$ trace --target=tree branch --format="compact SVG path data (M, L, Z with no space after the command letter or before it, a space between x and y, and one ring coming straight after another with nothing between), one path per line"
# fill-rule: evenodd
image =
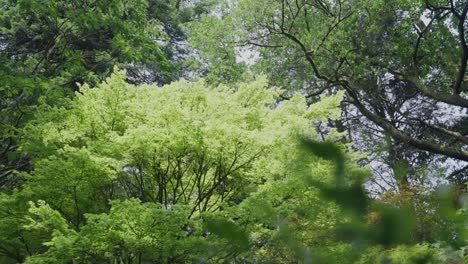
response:
M443 102L449 104L457 106L464 107L468 108L468 100L463 98L458 94L444 94L432 91L432 89L428 88L424 84L419 78L411 76L406 76L400 73L394 71L390 71L397 79L403 81L411 83L416 86L418 90L424 95L435 100Z
M456 148L441 146L440 145L416 139L404 133L399 130L386 120L368 110L360 101L357 95L353 90L348 83L341 82L342 87L345 89L352 100L351 101L360 111L363 115L386 131L392 137L408 144L419 149L427 151L434 153L443 155L461 160L468 161L468 153L460 149Z

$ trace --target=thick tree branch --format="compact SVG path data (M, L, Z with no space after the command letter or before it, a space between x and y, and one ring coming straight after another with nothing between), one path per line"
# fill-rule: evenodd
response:
M443 102L449 104L457 106L464 107L468 108L468 100L462 97L458 94L445 94L433 91L431 88L425 86L425 85L419 78L411 76L407 76L397 72L391 71L392 74L399 80L411 83L416 86L418 90L424 95L435 100Z
M359 110L363 115L386 131L392 137L408 144L419 149L427 151L434 153L443 155L461 160L468 161L468 153L460 149L451 147L442 146L437 144L424 141L414 138L406 134L394 127L391 123L370 111L361 103L357 95L353 90L348 83L341 82L342 87L346 90L351 99L351 101Z

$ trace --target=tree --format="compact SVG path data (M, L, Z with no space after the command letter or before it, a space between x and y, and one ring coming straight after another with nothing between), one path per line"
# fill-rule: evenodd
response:
M179 263L184 262L221 263L315 263L437 263L465 261L468 238L467 205L462 176L458 188L429 188L416 184L418 167L436 166L435 156L410 140L442 149L446 158L459 143L458 153L465 153L463 140L451 143L447 130L463 131L463 118L439 115L443 97L439 101L420 91L421 87L403 77L417 68L421 84L429 86L445 84L457 57L440 58L424 49L428 45L449 53L444 38L458 45L461 33L444 18L464 21L462 3L450 2L449 8L431 2L393 1L225 1L208 15L200 15L211 2L143 1L131 6L126 2L99 3L60 1L61 5L47 1L23 1L3 1L4 28L15 28L5 34L5 64L0 66L7 100L0 103L8 106L0 115L10 123L1 123L3 132L0 177L4 188L0 192L0 263ZM161 84L179 76L185 43L181 23L193 19L202 23L191 26L193 45L204 51L201 71L206 78L195 82L179 81L163 86L140 84L149 81ZM371 174L357 164L366 157L353 151L352 138L359 140L353 147L370 149L389 165L398 186L373 196L364 184ZM262 54L250 72L269 70L269 77L248 75L246 64L238 63L242 51L238 45L255 45ZM55 20L71 27L50 42L53 46L44 48L42 39ZM104 81L112 63L128 69L129 76L117 71ZM426 57L408 63L409 46ZM447 135L423 132L425 125L436 131L443 125ZM143 55L154 47L156 61ZM407 22L422 19L413 32ZM90 9L97 15L84 19L84 11ZM418 38L414 47L409 41L416 31ZM104 52L113 62L101 64ZM287 92L271 86L291 86ZM74 83L76 76L88 84ZM437 124L445 118L453 124ZM419 33L421 27L428 27L427 32ZM437 10L446 16L436 17ZM447 92L439 89L437 96ZM162 72L167 65L168 75Z
M266 88L265 78L235 85L210 88L202 81L191 83L181 81L161 88L146 85L134 86L126 83L124 74L118 73L92 90L87 84L80 87L80 93L61 107L44 104L37 108L35 119L24 128L25 138L20 150L30 157L34 168L31 173L24 176L26 180L18 191L3 197L2 201L6 223L23 223L16 228L6 225L1 231L4 237L14 237L18 233L26 233L29 238L32 231L24 230L27 202L42 200L53 210L58 213L71 232L66 236L73 236L90 224L90 214L98 215L109 211L108 200L124 200L135 198L144 203L153 204L162 210L169 210L180 205L184 208L184 219L199 219L203 216L223 212L240 203L261 185L273 177L286 177L290 164L286 161L299 143L298 136L318 137L311 126L311 120L337 117L337 112L325 110L336 108L340 100L339 96L327 98L322 102L309 108L300 96L278 107L274 107L279 91ZM50 240L54 232L37 229L32 230L41 234L31 241L9 240L4 244L5 251L19 250L19 259L45 251L40 245ZM13 207L14 214L7 213ZM180 228L187 223L181 221Z
M148 82L167 83L179 77L182 71L181 60L185 49L180 43L186 39L180 25L193 18L197 12L205 12L199 5L183 7L181 1L135 1L130 4L125 1L115 0L103 2L95 1L39 1L22 0L18 1L2 0L0 14L1 45L0 64L0 109L0 185L12 189L19 179L15 171L27 171L31 169L28 159L17 152L20 140L18 132L32 117L39 98L45 100L52 105L60 105L65 97L72 96L78 88L77 84L86 82L94 85L108 77L116 64L128 69L128 81L135 83Z
M464 128L465 120L462 113L468 105L465 97L467 53L466 36L466 24L467 4L463 1L276 1L260 1L236 1L228 6L223 4L222 20L214 34L204 37L221 39L221 45L242 46L249 45L258 48L261 58L256 68L269 74L271 81L303 91L312 98L321 93L335 91L339 89L346 91L345 113L354 113L356 109L368 121L359 123L360 129L352 132L360 139L364 133L375 134L380 142L388 150L390 167L394 170L400 161L421 162L427 159L425 153L468 162L466 147L467 140ZM462 172L451 175L462 187L466 182ZM344 126L351 126L352 119L345 120ZM213 25L211 21L216 18L208 17L204 20ZM369 128L362 132L363 123Z

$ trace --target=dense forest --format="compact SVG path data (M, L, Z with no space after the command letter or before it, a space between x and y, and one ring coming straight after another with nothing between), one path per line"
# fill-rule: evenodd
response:
M0 0L0 263L71 263L141 264L146 263L383 263L406 264L439 263L468 264L468 1L459 0Z

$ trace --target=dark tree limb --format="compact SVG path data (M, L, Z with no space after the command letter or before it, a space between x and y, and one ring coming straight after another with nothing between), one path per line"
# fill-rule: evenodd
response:
M393 125L385 119L370 111L361 103L357 95L349 85L350 84L342 83L342 87L345 89L352 100L351 101L359 110L363 115L386 131L388 134L394 138L410 145L419 149L427 151L434 153L443 155L465 161L468 161L468 152L462 150L458 148L448 147L414 138L406 134L399 130Z

